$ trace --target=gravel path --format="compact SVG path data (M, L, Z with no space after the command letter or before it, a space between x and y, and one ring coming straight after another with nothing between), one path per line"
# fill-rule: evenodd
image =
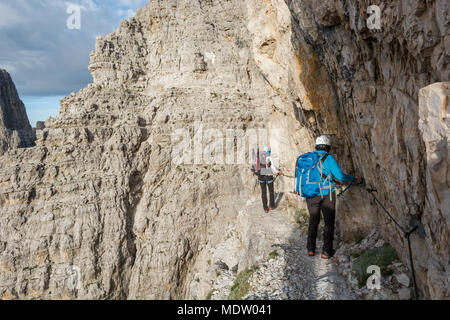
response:
M306 237L297 223L293 222L282 202L278 208L267 215L261 212L260 203L256 201L247 208L247 213L256 215L263 231L269 226L271 231L276 233L275 237L276 241L272 244L272 252L266 260L256 266L248 281L250 287L244 299L254 300L263 299L303 300L320 299L356 299L356 295L342 275L337 270L337 265L330 260L321 259L319 254L313 257L306 256ZM222 270L213 287L212 299L227 299L237 276L230 270ZM318 240L317 247L321 247L322 243Z

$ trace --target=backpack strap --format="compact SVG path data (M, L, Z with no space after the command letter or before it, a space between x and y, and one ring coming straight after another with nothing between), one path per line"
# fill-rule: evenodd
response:
M332 180L335 180L331 172L330 171L328 176L325 176L323 173L323 164L326 159L327 158L329 154L327 153L318 161L321 162L322 171L321 172L321 177L327 181L328 179L329 183L329 187L330 201L332 201ZM330 178L331 176L331 180Z
M325 153L325 155L320 157L318 161L317 166L318 168L322 179L325 179L325 182L328 178L328 176L325 176L323 173L323 164L327 157L328 157L328 153ZM319 188L322 199L323 198L321 186L321 183L319 183ZM330 180L330 184L331 186L331 182Z
M295 164L295 170L294 177L297 178L298 164L298 160L300 159L301 155L299 156L298 157Z
M297 189L299 190L298 193L299 195L303 194L301 192L301 175L298 175L298 162L302 155L299 155L296 161L295 168L295 173L294 177L296 178L296 191Z
M320 157L319 163L320 161L323 168L323 163L324 163L326 159L329 155L328 153L324 153L326 154L321 158ZM329 176L325 176L321 171L321 176L323 179L327 179L328 177ZM331 176L334 180L334 178L331 172L330 173Z
M323 161L325 161L326 157L327 159L328 153L325 153L325 155L320 157L319 158L317 162L313 167L318 167L318 169L320 164L320 167L323 167ZM323 175L321 169L320 172L321 176Z

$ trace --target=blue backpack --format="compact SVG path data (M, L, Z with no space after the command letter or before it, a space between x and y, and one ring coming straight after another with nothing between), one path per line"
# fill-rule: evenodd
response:
M321 154L314 152L311 152L301 155L297 158L295 176L297 178L296 189L297 193L306 198L311 198L321 194L321 185L328 180L330 189L332 185L331 180L331 174L325 177L323 170L323 163L327 157L328 153Z

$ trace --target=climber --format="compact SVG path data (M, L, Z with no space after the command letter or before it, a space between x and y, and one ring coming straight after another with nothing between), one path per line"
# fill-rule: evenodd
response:
M274 178L282 174L282 172L274 162L271 156L271 151L269 147L265 147L263 152L260 153L258 148L257 154L252 167L252 175L258 175L258 181L261 187L263 207L266 214L267 213L275 208L274 189ZM269 190L270 202L270 206L267 205L267 186Z
M315 151L307 153L298 157L296 164L296 170L295 174L297 179L296 192L300 195L306 198L307 207L310 215L309 220L307 244L308 256L315 256L315 250L318 227L320 220L320 211L322 211L325 224L323 235L323 245L321 257L324 259L328 259L332 257L334 253L333 246L336 196L334 188L335 183L350 182L356 181L358 183L362 182L362 177L358 175L354 176L344 174L333 156L329 154L331 146L329 138L324 135L320 135L315 142Z

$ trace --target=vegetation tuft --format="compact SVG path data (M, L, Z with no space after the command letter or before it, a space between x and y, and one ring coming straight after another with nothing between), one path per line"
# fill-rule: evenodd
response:
M295 211L295 220L297 224L303 225L307 223L308 221L308 211L304 208L300 209Z
M393 272L388 266L394 261L398 259L398 257L394 249L388 244L386 244L382 247L369 249L363 252L354 260L353 265L353 271L355 274L358 281L358 286L361 288L366 284L367 280L371 274L367 273L367 268L372 265L375 265L379 267L382 276L387 276L392 274Z
M268 260L274 259L279 255L277 251L273 251L271 252L270 252L268 256Z
M250 285L249 280L254 272L255 271L257 270L257 267L254 267L250 268L243 271L238 274L232 287L230 293L228 297L228 300L242 300L248 292L250 288Z

